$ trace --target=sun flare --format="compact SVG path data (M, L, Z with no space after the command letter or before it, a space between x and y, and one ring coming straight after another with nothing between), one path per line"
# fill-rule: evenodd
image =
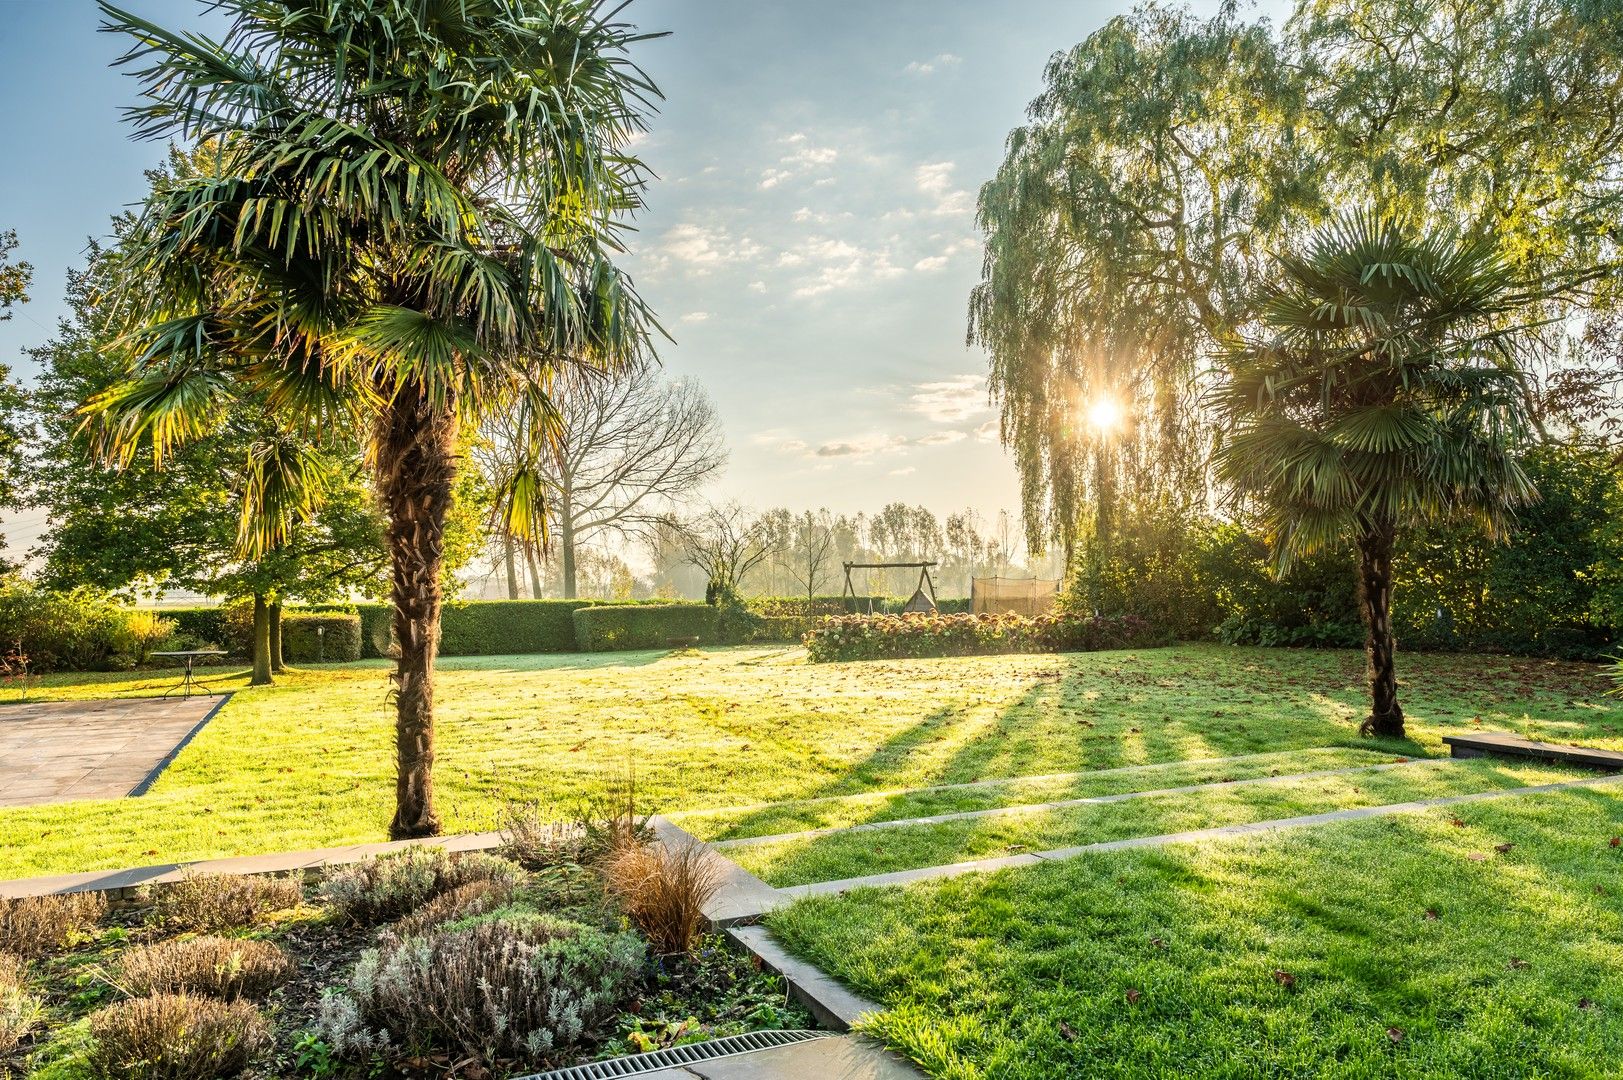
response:
M1119 402L1110 397L1100 397L1093 400L1088 406L1086 415L1089 425L1096 430L1105 433L1113 432L1121 427L1124 417L1124 411Z

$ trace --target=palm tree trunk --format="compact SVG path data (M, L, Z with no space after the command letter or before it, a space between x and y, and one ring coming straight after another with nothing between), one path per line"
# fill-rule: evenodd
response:
M268 642L270 669L273 674L283 672L285 668L282 646L282 604L279 599L270 603L268 607Z
M1379 522L1372 526L1357 542L1359 568L1358 585L1359 598L1366 629L1367 676L1371 695L1371 713L1361 726L1361 734L1402 738L1405 734L1403 711L1398 701L1395 668L1396 641L1391 618L1391 605L1393 574L1392 557L1396 531L1390 522Z
M511 534L504 533L503 538L505 570L507 589L507 599L514 600L519 599L519 589L516 569L514 540Z
M253 599L253 616L252 671L250 686L269 685L273 683L270 650L270 629L269 606L264 594L256 593Z
M531 598L536 599L542 599L543 590L534 541L529 541L524 546L524 553L529 575Z
M396 706L397 810L389 832L396 839L439 834L441 826L433 805L432 769L434 761L433 678L439 633L445 522L455 480L455 410L448 404L437 405L423 396L418 386L404 385L380 416L374 437L379 491L388 520L387 538L391 559L391 592L394 626L399 652L394 678Z

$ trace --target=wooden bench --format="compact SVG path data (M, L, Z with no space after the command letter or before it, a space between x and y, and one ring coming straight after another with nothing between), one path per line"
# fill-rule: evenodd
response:
M1486 756L1521 757L1614 772L1623 771L1623 752L1534 741L1512 733L1486 732L1473 734L1444 736L1442 741L1450 747L1451 756L1457 758L1472 758Z

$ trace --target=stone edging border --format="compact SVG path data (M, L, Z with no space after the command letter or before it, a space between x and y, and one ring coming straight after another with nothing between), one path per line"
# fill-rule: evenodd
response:
M222 691L217 695L218 699L204 715L149 772L146 776L127 793L126 797L139 797L145 795L160 776L176 759L179 755L202 730L224 707L232 697L235 691Z

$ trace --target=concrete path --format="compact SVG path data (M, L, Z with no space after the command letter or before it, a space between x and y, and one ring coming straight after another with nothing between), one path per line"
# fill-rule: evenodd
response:
M206 696L9 704L0 707L0 806L25 806L84 799L119 798L139 793L225 700L227 696Z

